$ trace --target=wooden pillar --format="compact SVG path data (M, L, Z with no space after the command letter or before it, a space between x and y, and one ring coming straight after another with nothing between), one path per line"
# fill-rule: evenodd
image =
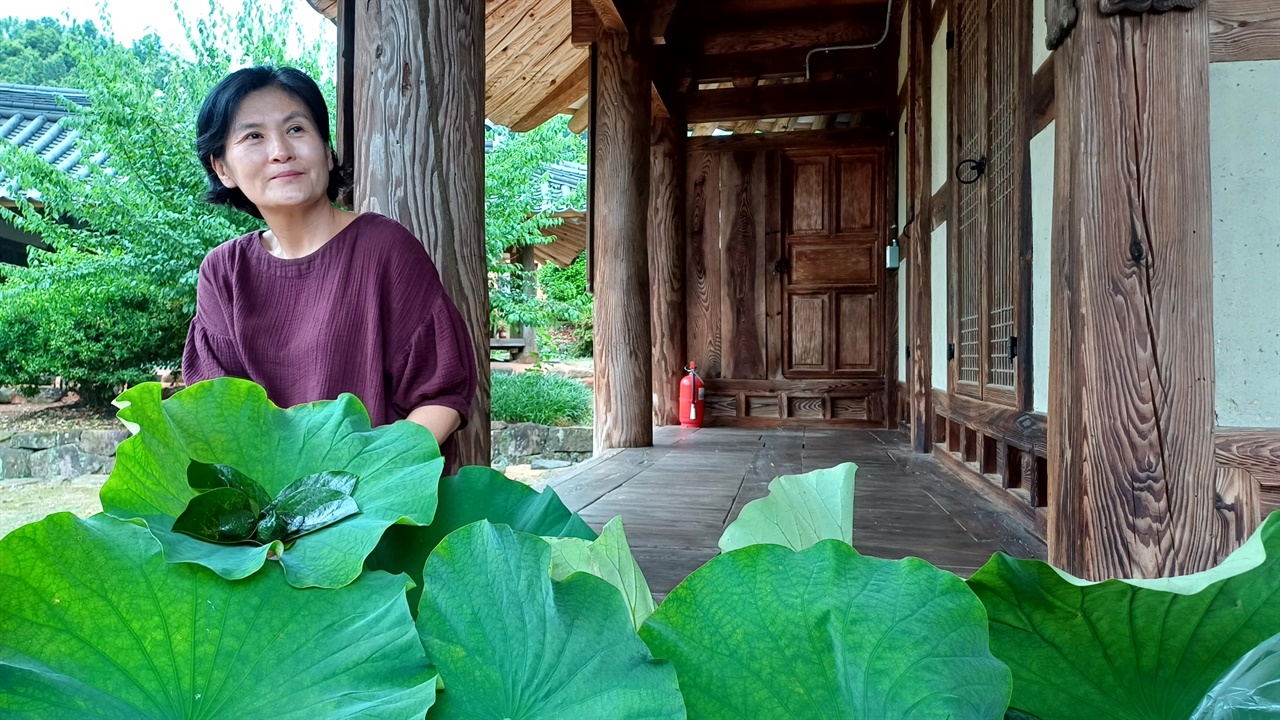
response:
M1080 1L1078 24L1054 55L1057 99L1049 432L1049 553L1052 564L1086 578L1168 576L1202 570L1214 565L1234 542L1218 532L1213 463L1214 385L1208 110L1209 27L1207 1L1191 11L1103 16L1095 0Z
M355 203L358 210L378 212L398 220L423 241L470 332L480 381L466 428L457 434L453 465L489 465L490 388L488 366L488 297L483 207L484 125L484 5L443 0L361 0L355 12L356 61L353 100L355 119Z
M931 147L932 23L930 3L925 0L914 0L908 8L909 69L908 74L909 101L908 118L908 192L911 215L908 269L908 337L910 351L909 376L910 410L909 425L913 449L919 453L930 453L933 447L932 354L931 242L932 238L932 151Z
M591 97L595 136L594 240L594 300L595 450L652 445L652 407L649 258L647 248L650 173L651 91L650 67L651 43L648 34L648 2L638 2L635 14L627 18L628 33L604 31L597 41L597 71Z
M652 285L651 304L652 329L653 421L658 426L678 424L678 384L687 360L685 346L686 311L684 293L685 208L686 126L681 119L655 117L653 121L649 219L649 268Z

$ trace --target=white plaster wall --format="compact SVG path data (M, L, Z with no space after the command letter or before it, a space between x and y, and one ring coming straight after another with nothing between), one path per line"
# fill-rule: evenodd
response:
M908 343L907 306L907 293L909 282L909 269L906 261L901 259L898 273L897 282L898 292L898 360L897 377L899 381L905 382L907 377L907 368L906 351Z
M1033 410L1047 413L1049 396L1051 265L1052 218L1054 179L1055 125L1051 122L1030 143L1031 173L1032 253L1032 296Z
M1214 310L1217 421L1221 426L1280 427L1280 172L1280 61L1211 63L1210 67L1210 145L1213 192Z
M931 139L932 161L931 166L932 184L931 191L936 192L948 178L947 159L948 141L947 118L947 53L945 41L949 21L948 17L943 19L940 31L935 38L931 50L932 75L931 80Z
M900 235L906 226L908 198L907 194L908 162L908 154L907 135L904 129L906 122L907 114L904 110L897 124L897 191L897 214L895 236Z
M901 2L903 9L901 23L899 30L898 82L897 87L900 93L903 84L907 76L909 61L908 23L909 17L909 2Z
M947 341L947 245L946 222L932 232L931 245L931 274L932 368L932 383L934 387L945 390L948 383L948 364L946 355Z
M1033 71L1038 70L1049 57L1051 53L1046 47L1047 33L1047 25L1045 21L1045 0L1032 0L1033 4L1032 14L1033 32L1033 54L1032 65Z

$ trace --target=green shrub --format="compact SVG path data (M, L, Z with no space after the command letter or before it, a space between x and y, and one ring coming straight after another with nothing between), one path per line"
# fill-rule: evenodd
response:
M592 392L580 382L564 377L534 372L527 372L519 374L494 374L492 380L492 420L513 423L529 422L546 425L573 425L587 422L592 416Z
M176 367L182 354L187 318L179 301L159 295L145 280L125 274L92 271L60 274L47 283L6 283L0 286L0 384L32 388L57 375L78 392L82 400L90 404L107 404L124 384L134 384L155 378L154 369L163 366Z
M593 299L587 291L586 278L586 253L580 255L567 269L551 264L544 265L539 271L538 281L543 297L543 301L556 323L556 331L547 334L556 342L556 349L560 355L574 358L591 357L593 352ZM560 342L566 331L570 342Z

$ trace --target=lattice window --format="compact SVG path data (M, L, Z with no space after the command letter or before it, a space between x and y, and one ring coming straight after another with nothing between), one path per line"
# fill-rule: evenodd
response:
M959 185L959 214L956 234L959 271L956 279L958 312L956 365L958 382L978 384L982 381L981 283L982 247L985 231L986 208L980 183ZM983 124L985 113L985 8L982 0L969 0L959 5L959 83L957 123L959 159L981 157L986 140Z
M988 367L987 384L1011 387L1015 385L1015 364L1010 355L1010 338L1016 334L1014 313L1017 243L1019 231L1014 183L1014 168L1019 159L1016 146L1019 104L1017 74L1021 64L1017 60L1017 53L1025 39L1011 29L1017 27L1015 0L992 0L991 27L1006 30L991 33L990 97L988 123L990 142L987 183L990 202L990 216L988 240Z
M992 397L1008 402L1018 382L1016 361L1011 355L1012 338L1019 334L1018 298L1021 291L1019 252L1021 234L1027 230L1020 215L1025 212L1021 172L1027 154L1025 124L1031 32L1024 0L957 0L956 45L951 58L955 64L955 162L985 160L984 173L972 184L956 183L955 249L956 259L954 326L956 334L955 377L959 391L987 398L990 387Z

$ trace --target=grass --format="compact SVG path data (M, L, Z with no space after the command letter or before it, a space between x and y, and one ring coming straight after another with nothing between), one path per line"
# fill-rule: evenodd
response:
M525 422L556 426L581 425L591 420L593 398L590 390L580 382L569 378L532 372L518 374L496 373L492 375L492 420L510 423Z

